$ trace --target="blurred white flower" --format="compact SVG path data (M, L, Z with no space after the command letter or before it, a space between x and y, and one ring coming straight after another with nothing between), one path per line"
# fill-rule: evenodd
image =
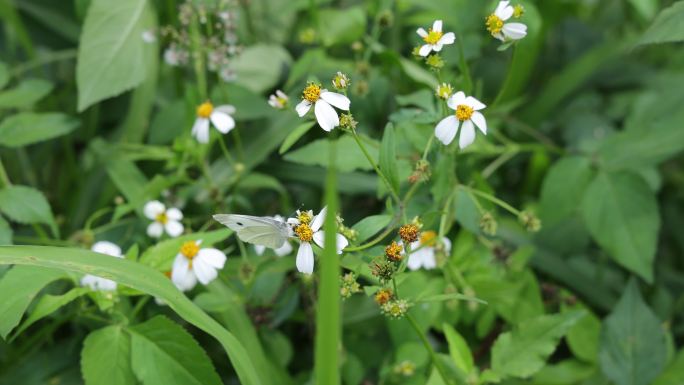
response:
M81 286L88 287L92 290L113 291L117 289L117 283L114 281L89 274L86 274L81 280ZM91 248L92 251L114 257L119 258L123 258L122 252L120 247L112 242L104 241L98 241Z
M506 23L506 21L512 17L516 11L514 7L510 6L510 1L500 1L495 10L494 13L488 16L485 23L488 31L497 39L503 42L513 40L518 40L524 38L527 32L527 26L521 23L515 22Z
M431 28L427 31L422 27L417 30L417 34L422 38L425 43L419 50L419 55L424 57L429 55L429 53L433 51L438 52L446 45L453 44L455 40L455 36L454 32L442 33L442 20L436 20Z
M150 44L156 42L157 38L155 33L150 30L146 30L142 32L141 37L144 42Z
M201 240L199 241L188 241L183 244L173 263L171 278L174 284L182 291L187 291L192 289L198 281L206 286L218 276L218 270L223 268L227 258L225 254L218 249L210 248L200 248Z
M235 113L235 108L231 105L223 105L214 107L212 103L208 101L198 106L196 110L197 116L192 128L192 135L201 143L209 143L209 130L210 122L221 134L226 134L232 130L235 126L235 121L232 117L231 114Z
M324 247L325 234L322 228L328 208L324 207L317 216L313 216L312 210L304 211L297 210L297 217L293 218L289 218L287 222L293 226L294 234L300 241L300 245L296 259L296 266L298 271L307 274L312 274L314 265L314 259L313 250L311 244L312 241L322 248ZM342 250L348 245L348 241L342 234L336 233L336 248L338 254L342 254Z
M288 97L285 93L280 90L276 90L276 93L270 95L268 102L273 108L279 109L283 109L287 106L289 99Z
M178 66L186 64L189 58L188 52L182 49L179 49L174 46L169 46L164 52L164 61L169 65L174 66Z
M166 209L164 204L155 200L145 204L143 211L145 216L153 221L147 228L147 233L150 237L159 238L165 232L171 237L177 237L182 234L184 228L181 222L183 215L179 209L173 208Z
M460 91L453 95L447 100L447 104L451 109L455 110L455 114L442 119L435 128L435 135L442 143L446 145L450 144L458 132L460 127L459 146L462 150L475 141L475 135L474 124L486 135L487 131L486 121L483 114L479 111L487 107L482 103L471 96L466 97L464 92Z
M348 111L350 106L350 101L346 96L334 92L330 92L326 89L321 89L320 85L313 83L309 83L302 93L302 100L295 108L299 116L302 117L309 111L312 105L314 105L314 112L317 120L322 129L329 132L340 124L338 115L332 105L342 110Z
M436 267L436 250L438 241L443 247L445 252L449 255L451 248L451 243L449 239L445 237L437 240L437 234L433 231L426 231L421 233L420 239L411 243L411 252L408 258L407 267L411 270L416 270L421 268L432 269Z

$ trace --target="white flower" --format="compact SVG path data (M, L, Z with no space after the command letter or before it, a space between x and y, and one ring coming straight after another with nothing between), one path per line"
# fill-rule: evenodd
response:
M422 27L417 30L417 34L421 37L426 44L422 45L419 51L419 55L425 57L432 51L439 52L445 44L446 45L453 44L455 40L455 35L452 31L445 34L442 31L442 20L437 20L433 23L433 27L426 31Z
M407 266L410 270L416 270L422 267L426 269L432 269L436 267L436 255L435 257L437 243L436 234L434 231L426 231L421 234L420 239L411 243L411 252L408 259ZM443 236L439 241L444 248L444 251L449 255L451 248L451 244L450 240Z
M142 32L141 37L144 42L149 44L154 43L156 42L157 38L155 33L151 30L146 30Z
M325 232L321 229L325 219L327 207L324 207L318 215L314 217L312 211L303 211L297 210L297 217L288 219L288 223L293 226L295 236L300 240L300 245L296 259L296 266L299 271L306 274L312 274L314 265L314 257L311 242L312 241L322 248L324 247ZM348 245L348 241L342 234L336 233L336 245L337 253L341 254L343 249Z
M183 215L179 209L173 208L166 209L163 203L155 200L145 204L143 211L145 216L153 221L147 228L147 233L150 237L157 238L161 237L164 231L171 237L177 237L182 234L184 228L181 222Z
M232 117L231 114L235 113L235 108L231 105L223 105L214 107L212 103L208 101L198 106L196 111L197 117L192 128L192 135L201 143L209 143L209 127L211 122L216 129L223 134L226 134L232 130L235 126L235 121Z
M488 16L485 23L488 31L497 39L502 41L517 40L524 38L527 32L527 27L525 24L514 22L504 23L514 15L515 11L514 7L509 5L510 1L500 1L494 13Z
M165 50L163 56L165 62L169 65L174 66L178 66L183 65L187 63L189 58L188 52L182 49L177 48L174 44Z
M330 131L340 124L338 115L332 105L342 110L348 111L350 106L350 101L346 96L334 92L330 92L326 89L321 89L321 86L313 83L309 83L303 92L302 100L295 108L299 116L302 117L309 111L312 105L314 105L314 110L317 121L323 130Z
M198 281L206 286L218 276L218 270L223 268L227 258L225 254L218 249L210 248L200 248L201 241L188 241L183 244L173 263L171 278L174 284L182 291L187 291L192 289Z
M453 93L453 88L450 84L446 83L441 83L436 86L436 96L442 99L447 100Z
M112 291L116 290L117 286L116 282L108 279L88 274L81 279L81 285L89 288L93 290ZM121 248L115 244L107 241L98 241L91 248L92 251L118 258L123 258Z
M293 246L287 240L280 248L274 249L274 253L279 257L282 257L290 254L293 250ZM266 247L261 245L254 245L255 252L260 256L265 252ZM276 215L272 218L281 221L285 222L285 218L279 215Z
M486 135L487 131L486 121L483 114L479 111L487 107L482 103L471 96L466 97L463 91L459 91L453 95L447 100L447 104L451 109L455 110L455 114L442 119L435 128L435 135L442 143L446 145L450 144L456 135L460 127L459 147L463 149L472 143L475 138L474 124Z
M280 90L276 90L276 93L270 95L268 103L274 108L278 109L282 109L286 107L288 103L289 99L287 95L283 92Z

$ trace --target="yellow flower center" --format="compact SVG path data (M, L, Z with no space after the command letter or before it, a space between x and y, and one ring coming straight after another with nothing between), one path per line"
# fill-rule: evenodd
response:
M192 260L198 253L200 249L200 248L195 241L187 241L181 246L180 253L186 257L187 259Z
M298 213L298 219L300 223L305 224L309 224L312 219L312 215L307 211L303 211L303 212Z
M403 249L402 245L399 244L393 241L392 241L390 245L388 245L385 249L385 254L387 258L391 261L401 261L403 257L400 253L404 250Z
M313 231L310 226L306 223L301 223L303 224L297 225L294 229L294 231L297 236L301 241L306 242L311 242L313 238Z
M514 6L514 10L513 17L515 18L519 18L523 16L524 12L524 8L522 5L518 4Z
M207 101L198 106L196 112L198 117L203 118L208 118L211 114L213 110L214 106L213 108L213 104Z
M503 27L503 20L494 14L490 14L486 19L486 23L485 23L488 31L493 35L500 33L500 32Z
M459 121L465 121L470 119L474 111L474 110L471 106L460 104L462 105L458 105L455 111L455 115Z
M420 242L421 245L428 246L433 246L436 242L437 235L435 231L426 231L421 233Z
M321 87L319 85L312 83L310 83L304 90L302 94L303 99L304 99L312 103L316 102L319 99L321 91Z
M423 37L423 39L427 44L431 44L432 45L437 44L443 35L443 32L439 31L435 31L430 28L428 32L427 36Z
M168 218L165 212L163 212L161 213L156 215L155 220L160 223L162 224L166 224L168 222Z

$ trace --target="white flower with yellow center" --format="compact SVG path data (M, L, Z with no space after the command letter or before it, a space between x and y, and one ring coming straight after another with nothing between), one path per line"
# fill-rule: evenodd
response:
M302 117L307 114L313 104L315 116L322 129L329 132L340 124L338 115L333 106L345 111L348 111L350 107L350 100L345 96L339 93L331 92L326 89L322 89L320 85L313 83L309 83L302 93L302 100L295 108L299 116Z
M81 280L81 286L88 287L93 290L110 291L114 291L117 287L117 283L109 279L103 278L89 274L86 274ZM114 257L119 258L123 258L121 248L116 244L106 241L98 241L91 248L92 251Z
M451 241L445 237L438 239L437 234L433 231L425 231L422 232L419 240L411 243L411 250L407 263L407 267L411 270L417 270L421 268L432 269L436 267L436 251L438 246L443 247L444 251L449 255L451 248Z
M180 220L182 220L183 216L182 212L176 208L171 208L167 209L163 203L155 200L145 204L143 211L145 216L153 221L147 228L147 233L150 237L159 238L165 232L171 237L177 237L183 233L184 228Z
M486 121L483 114L479 111L487 107L482 103L471 96L466 97L464 92L460 91L452 95L447 101L447 105L456 112L455 113L441 120L437 125L435 129L435 135L442 143L446 145L450 144L458 132L460 127L459 147L463 149L475 141L475 125L486 135L487 129Z
M427 57L431 51L440 52L444 45L454 44L455 36L454 32L442 33L442 20L436 20L431 28L427 31L423 28L418 28L417 33L423 40L426 43L419 48L419 56Z
M450 84L446 83L442 83L436 86L436 96L437 96L442 99L447 100L453 93L453 88Z
M235 121L232 117L231 114L235 113L235 108L231 105L223 105L214 107L212 103L208 101L198 106L196 110L197 117L192 128L192 135L201 143L209 143L209 132L210 122L221 134L226 134L232 130L235 126Z
M512 22L506 23L506 21L516 14L521 14L522 7L517 9L510 5L510 1L500 1L493 14L488 16L485 23L487 28L491 35L502 42L514 40L519 40L525 37L527 33L527 27L524 23Z
M314 216L312 211L303 211L297 210L297 217L288 219L288 223L292 226L295 236L300 241L300 245L296 259L296 264L297 270L305 274L312 274L314 266L314 260L313 249L311 245L312 241L322 248L324 247L325 233L321 229L324 222L328 207L324 207L318 215ZM342 250L348 245L348 241L342 234L336 233L336 249L338 254L342 254Z
M183 243L173 263L171 278L174 284L182 291L187 291L192 289L198 281L204 285L208 284L218 276L218 270L223 268L227 258L225 254L218 249L210 248L200 248L201 240L196 241L190 241Z
M293 248L289 241L286 241L281 247L277 249L273 249L275 254L279 257L282 257L291 254ZM265 251L266 247L261 245L254 245L254 249L259 256L263 255L264 251ZM285 218L279 215L274 215L273 219L283 222L285 222Z
M276 90L276 93L270 95L268 102L273 108L279 109L283 109L287 106L289 99L289 98L284 92L280 90Z

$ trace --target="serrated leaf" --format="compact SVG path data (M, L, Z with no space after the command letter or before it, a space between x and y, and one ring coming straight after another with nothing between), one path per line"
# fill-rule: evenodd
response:
M50 93L53 88L53 84L47 80L39 79L25 79L15 88L0 92L0 108L21 108L31 106Z
M40 113L26 112L11 116L4 120L0 124L0 145L11 147L20 147L36 143L47 140L70 133L80 125L80 121L65 114L59 113Z
M492 349L492 369L502 377L507 376L522 378L527 378L541 369L544 365L548 357L552 354L560 340L571 326L586 314L582 311L550 315L543 315L525 321L514 331L501 334L497 339Z
M130 337L121 326L115 325L97 330L89 334L84 341L81 357L81 369L86 385L127 385L136 384L137 380L131 368L131 346Z
M35 296L49 283L65 276L61 271L32 266L15 266L6 273L0 281L0 294L3 298L0 301L0 335L4 339L9 333L20 321L24 313Z
M639 45L670 42L676 42L684 40L684 25L680 22L684 16L684 1L678 1L669 7L661 11L655 19L652 24L644 33L639 41Z
M77 61L76 76L78 91L78 112L100 101L117 95L138 85L145 79L145 43L142 38L144 27L144 15L147 1L137 0L122 0L114 2L106 0L93 0L88 9L80 39Z
M84 294L90 291L88 288L80 287L76 287L63 294L59 295L52 295L48 294L41 296L27 318L21 325L14 334L14 336L21 334L25 330L34 323L58 310L58 309Z
M388 123L384 128L379 157L379 166L381 170L389 180L390 183L395 192L399 191L399 174L397 166L396 147L395 131L392 123Z
M653 261L655 256L660 220L656 198L646 182L638 175L626 171L616 173L601 173L596 176L587 189L582 200L582 212L584 220L591 234L601 247L608 251L616 262L650 282L653 278Z
M347 135L337 140L321 139L311 142L285 155L284 159L291 162L307 165L316 165L328 168L330 161L329 157L330 149L330 142L334 140L336 147L336 161L337 169L341 172L348 172L356 170L372 170L372 167L365 156L352 137ZM364 143L371 157L377 163L378 155L378 143L369 138L360 137L362 142L370 142L373 144Z
M23 224L42 223L54 226L54 219L49 204L41 192L31 187L25 186L13 185L4 188L0 190L0 210L8 217L12 220Z
M305 134L313 127L315 123L314 121L309 121L311 122L306 122L298 126L288 134L288 135L282 143L279 149L279 154L284 154L288 150Z
M604 375L610 379L618 385L647 385L658 376L665 366L667 359L667 344L665 334L660 322L651 309L645 304L637 287L635 279L631 279L622 296L610 315L604 320L601 331L599 358L600 366Z
M182 327L163 316L157 316L143 323L133 326L127 329L131 337L131 358L133 371L143 384L148 385L223 385L213 366L209 357L192 336Z

